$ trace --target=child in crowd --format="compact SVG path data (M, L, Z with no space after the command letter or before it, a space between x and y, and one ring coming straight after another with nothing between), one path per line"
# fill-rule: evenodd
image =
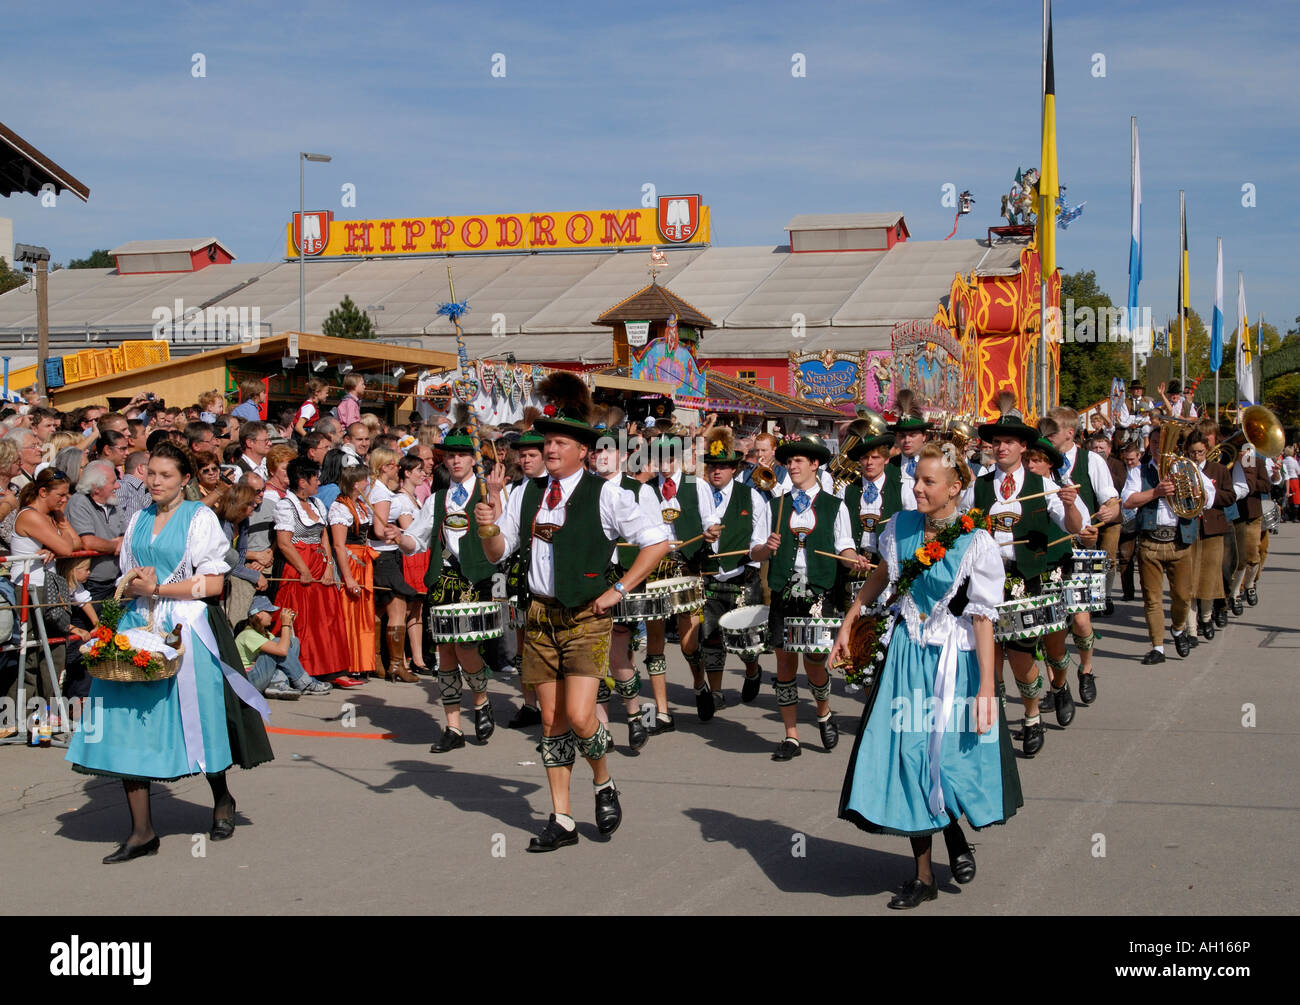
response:
M293 631L295 611L285 608L281 614L281 631L278 640L270 632L275 613L281 611L264 596L257 596L252 602L248 620L236 639L236 646L250 682L267 697L295 700L302 694L324 694L331 690L330 683L315 680L305 671L300 660L300 644Z

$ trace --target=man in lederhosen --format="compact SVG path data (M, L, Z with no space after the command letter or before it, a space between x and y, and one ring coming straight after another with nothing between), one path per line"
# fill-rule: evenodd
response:
M546 470L543 450L545 443L544 436L530 429L519 436L515 444L519 466L523 476L508 488L506 495L522 489L529 479L545 476ZM522 685L523 702L519 710L506 726L511 729L523 729L541 723L541 715L534 687ZM511 563L506 577L507 597L511 603L518 603L523 570L521 561L516 555ZM523 627L516 629L517 668L522 666L522 659L524 632Z
M1232 475L1238 498L1238 517L1234 526L1236 542L1236 566L1228 592L1228 599L1234 615L1239 616L1244 612L1243 599L1253 607L1258 601L1255 582L1261 567L1261 541L1264 533L1262 524L1263 502L1269 496L1272 480L1267 459L1257 454L1252 446L1248 444L1240 452L1233 467Z
M785 623L787 618L843 616L835 591L840 561L828 555L839 555L864 575L868 563L857 554L848 510L843 501L820 487L819 468L831 461L830 452L820 440L810 437L796 437L781 444L775 455L787 467L794 491L777 499L773 529L764 545L750 551L755 559L769 559L768 582L771 592L769 639L777 660L776 696L786 734L771 757L785 762L801 754L797 730L797 685L798 653L785 649ZM819 731L826 750L834 749L840 736L829 705L831 685L826 662L829 654L804 653L804 672L816 703Z
M683 441L680 433L670 432L653 438L650 443L651 459L658 473L646 483L657 497L670 542L681 542L662 562L650 578L656 581L698 574L700 557L704 546L698 500L699 483L695 477L682 472ZM675 730L675 721L668 707L666 679L667 668L665 654L667 619L648 622L646 664L656 706L656 720L651 732L657 734ZM712 699L709 695L701 665L698 612L693 611L675 615L680 648L691 670L696 694L697 711L702 719L712 715Z
M560 371L549 375L538 387L539 395L549 400L546 417L535 420L534 427L544 435L547 478L532 479L510 498L503 513L493 498L475 509L479 521L497 521L501 533L482 542L487 559L496 563L517 550L528 563L519 599L528 600L522 682L536 687L543 719L542 754L554 810L543 832L529 843L529 852L548 852L579 840L569 801L572 768L578 752L591 764L595 789L595 815L599 834L611 834L623 819L617 791L605 761L611 737L596 715L597 684L608 674L613 609L625 593L635 590L668 552L666 528L652 524L617 480L607 481L585 469L587 456L602 434L591 426L591 395L580 377ZM642 548L623 578L608 586L607 573L619 538Z
M431 557L425 579L428 606L492 601L492 579L497 567L485 554L474 509L482 499L474 469L474 442L464 430L448 434L441 445L452 484L430 495L398 543L406 553L428 549ZM486 743L496 728L487 692L489 675L478 642L458 641L453 644L440 642L437 674L447 725L430 752L443 753L466 746L461 726L462 678L473 694L475 733L479 742ZM504 464L495 466L489 491L499 496L504 480Z
M697 693L701 721L708 721L724 703L721 687L726 658L719 621L724 614L740 607L762 605L762 589L758 562L752 557L754 549L762 546L769 536L769 510L760 493L735 479L736 469L744 458L733 449L731 429L721 427L710 430L701 459L705 467L705 484L700 485L697 493L705 545L701 564L706 586L701 648L707 681ZM750 703L759 692L761 674L756 654L745 658L745 675L740 699Z
M995 468L974 480L963 506L978 508L990 518L993 538L999 546L1007 576L1006 601L1020 591L1030 597L1040 595L1047 570L1047 544L1054 537L1053 525L1070 534L1079 534L1087 518L1074 487L1057 488L1053 479L1031 473L1022 462L1026 447L1038 438L1038 431L1014 416L1004 416L996 422L983 424L978 428L981 439L993 445ZM999 643L995 648L995 662L999 669L997 687L999 697L1005 700L1005 689L1000 678L1004 653L1010 665L1024 704L1023 750L1026 757L1032 757L1043 747L1044 735L1038 703L1044 689L1044 678L1035 661L1037 638Z

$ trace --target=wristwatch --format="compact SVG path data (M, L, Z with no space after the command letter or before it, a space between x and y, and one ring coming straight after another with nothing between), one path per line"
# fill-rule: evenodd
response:
M618 592L622 596L626 596L627 592L626 588L621 581L616 581L613 585L613 589Z

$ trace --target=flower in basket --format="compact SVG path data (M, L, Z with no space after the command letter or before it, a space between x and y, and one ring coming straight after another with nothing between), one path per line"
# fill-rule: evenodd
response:
M131 649L131 643L127 636L119 633L113 636L113 644L120 650L124 652Z
M151 658L148 652L137 651L132 658L133 664L138 667L143 668L147 667Z
M92 635L96 639L106 643L112 639L113 633L109 628L102 624L93 629Z

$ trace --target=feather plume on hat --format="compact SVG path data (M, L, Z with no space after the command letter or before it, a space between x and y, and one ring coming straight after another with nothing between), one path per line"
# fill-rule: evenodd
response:
M590 423L593 404L590 391L585 382L578 375L565 371L554 371L541 381L537 388L537 392L554 410L553 414L584 423ZM550 408L543 411L551 412Z
M521 431L526 431L532 429L534 421L542 415L542 411L538 407L530 405L524 408L520 424L519 424Z

